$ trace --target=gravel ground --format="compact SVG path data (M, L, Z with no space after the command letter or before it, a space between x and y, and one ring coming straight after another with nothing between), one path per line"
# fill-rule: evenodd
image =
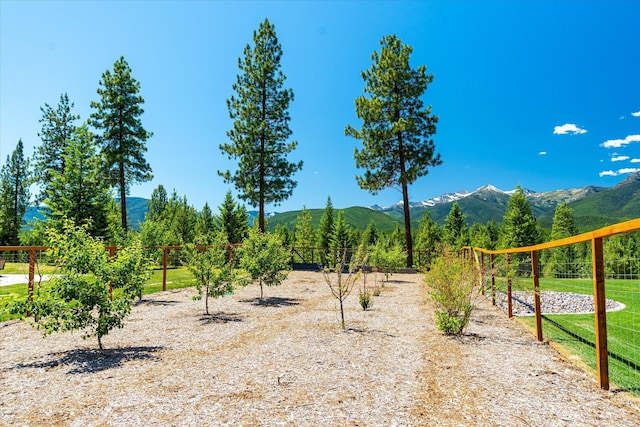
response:
M541 426L638 426L640 418L640 403L619 390L600 391L593 375L568 360L550 346L540 343L514 319L509 320L485 299L479 302L466 335L457 339L442 335L434 326L434 308L427 298L421 274L393 275L368 312L359 308L357 291L346 300L346 331L339 328L337 305L320 273L292 272L282 286L266 289L265 301L258 301L259 290L253 285L237 291L234 295L210 301L210 315L204 315L204 301L192 301L193 288L150 295L135 306L123 329L115 330L103 339L107 349L99 352L95 340L82 341L78 334L56 334L45 339L25 322L13 321L0 324L0 426L190 426L201 425L224 426L464 426L468 425Z

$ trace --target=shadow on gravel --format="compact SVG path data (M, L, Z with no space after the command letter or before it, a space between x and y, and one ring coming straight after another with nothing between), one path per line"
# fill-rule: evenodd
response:
M134 306L144 305L155 306L172 306L180 303L180 301L170 300L165 301L145 300L139 300L134 303Z
M49 354L50 360L42 362L37 362L17 365L16 369L43 369L47 370L61 366L71 368L67 373L72 374L95 373L106 370L120 367L128 361L141 360L161 360L155 353L165 348L160 346L144 346L142 347L129 347L99 350L97 349L79 349Z
M244 321L244 317L239 315L236 313L229 313L220 312L212 314L207 315L203 315L198 319L202 325L215 324L224 324L232 322L240 322Z
M250 303L253 305L258 306L279 307L299 305L300 304L300 300L296 298L269 297L263 299L257 298L241 300L239 301L245 303Z

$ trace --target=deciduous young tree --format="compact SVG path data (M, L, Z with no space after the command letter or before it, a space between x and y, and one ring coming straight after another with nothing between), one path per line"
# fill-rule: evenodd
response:
M47 196L47 192L52 176L52 172L63 173L65 165L63 155L64 150L68 142L71 138L76 128L74 122L81 117L78 115L74 115L71 111L75 103L70 103L67 93L61 94L57 108L55 109L45 103L44 107L40 108L43 115L39 121L42 125L41 132L37 135L42 139L42 144L36 147L33 160L34 172L34 181L38 183L41 189L40 194L36 196L36 202L42 202Z
M209 315L208 297L212 297L216 298L222 296L226 293L233 292L236 281L236 277L231 264L227 262L226 236L223 231L219 230L210 235L200 235L196 237L196 244L188 243L184 248L187 263L187 267L194 276L196 280L196 287L198 294L194 299L201 299L204 290L205 306L205 313Z
M12 154L8 156L5 164L0 171L0 245L12 245L17 246L19 243L19 234L22 224L24 215L29 205L30 193L29 188L31 181L31 176L29 161L24 155L24 147L21 138Z
M109 226L109 210L112 200L112 196L108 183L100 175L101 159L97 153L93 137L85 124L75 130L73 134L68 140L62 154L64 167L62 171L50 170L51 180L48 186L45 203L49 209L47 216L61 228L62 220L66 218L72 221L74 225L87 225L87 231L90 235L100 237L107 237Z
M239 197L254 206L259 206L258 225L260 231L265 232L265 203L278 204L290 196L298 183L292 179L292 175L302 168L302 161L295 163L289 163L286 156L298 146L296 141L287 142L292 133L289 127L289 104L294 98L292 89L283 88L285 77L280 68L282 49L277 39L274 25L266 19L253 34L254 47L247 45L244 50L244 58L238 61L240 72L233 87L236 94L226 101L230 116L233 121L233 128L227 132L230 142L220 145L220 149L230 158L239 159L238 167L233 175L229 170L217 172L228 182L232 182L240 192Z
M153 176L151 168L144 157L147 150L146 143L147 139L151 137L152 133L144 129L140 117L144 112L141 106L145 100L139 95L140 84L131 74L131 70L123 56L114 63L113 72L107 70L102 75L97 92L101 97L100 101L91 103L91 107L97 109L90 117L90 124L103 133L95 137L100 144L104 163L105 174L111 186L118 188L120 204L122 227L126 231L128 226L127 221L126 198L129 188L134 184L151 180Z
M400 186L403 195L405 239L407 252L406 259L407 268L413 265L411 225L410 220L408 186L422 176L428 174L428 167L441 165L440 155L435 153L435 147L432 137L436 131L437 116L431 114L431 106L425 107L422 97L433 79L433 74L426 74L426 68L423 64L416 69L411 68L409 62L413 47L403 44L394 34L381 38L381 52L373 52L371 68L362 72L362 77L365 82L364 95L355 100L357 116L363 121L362 129L358 130L349 125L345 129L346 134L362 141L363 148L355 150L356 167L366 169L365 175L355 177L360 187L375 194L385 188Z
M126 316L130 313L134 298L141 296L143 285L150 276L149 266L144 256L144 249L135 235L131 235L125 246L116 252L115 257L112 261L102 241L87 234L85 227L73 225L72 221L66 221L61 232L49 227L49 255L57 264L56 274L50 287L30 301L18 301L11 307L14 313L33 313L37 328L43 328L45 335L56 332L84 330L84 337L97 336L99 348L103 349L102 338L115 328L123 328Z
M242 245L239 249L240 261L240 267L245 270L253 282L258 281L260 286L260 300L263 300L263 285L272 286L280 285L287 277L290 266L290 260L289 251L283 246L282 242L276 234L272 233L263 233L253 228L249 230L249 235Z

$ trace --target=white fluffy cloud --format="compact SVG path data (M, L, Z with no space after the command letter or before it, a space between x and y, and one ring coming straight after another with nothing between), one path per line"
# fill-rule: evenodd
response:
M609 176L616 176L620 175L631 174L636 172L640 172L640 168L623 168L616 171L610 170L600 172L599 175L600 177Z
M624 161L629 159L631 157L627 156L621 155L619 156L615 156L611 158L612 163L613 162Z
M545 151L541 151L537 154L541 155L545 155L548 153Z
M625 139L618 139L606 141L600 145L605 148L619 148L627 145L633 142L640 142L640 134L636 134L632 135L628 135Z
M636 111L638 112L633 112L630 114L634 117L640 117L640 111Z
M580 128L574 124L571 124L567 123L561 126L555 126L554 129L553 134L560 134L558 135L567 134L572 134L574 135L579 134L583 134L587 132L587 130L585 129Z
M634 163L640 163L640 158L634 158L629 162Z

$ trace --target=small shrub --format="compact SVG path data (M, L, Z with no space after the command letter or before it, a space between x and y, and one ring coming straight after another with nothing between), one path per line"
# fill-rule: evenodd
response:
M474 306L473 299L476 293L475 288L477 281L475 268L467 261L447 251L444 255L435 260L432 264L431 269L425 276L425 281L431 289L430 295L437 305L436 316L437 328L447 335L461 335L468 324Z
M361 306L365 311L372 307L373 303L373 301L371 293L367 290L360 290L359 293L359 301Z
M381 287L379 286L375 286L372 292L373 296L380 296L381 292Z

